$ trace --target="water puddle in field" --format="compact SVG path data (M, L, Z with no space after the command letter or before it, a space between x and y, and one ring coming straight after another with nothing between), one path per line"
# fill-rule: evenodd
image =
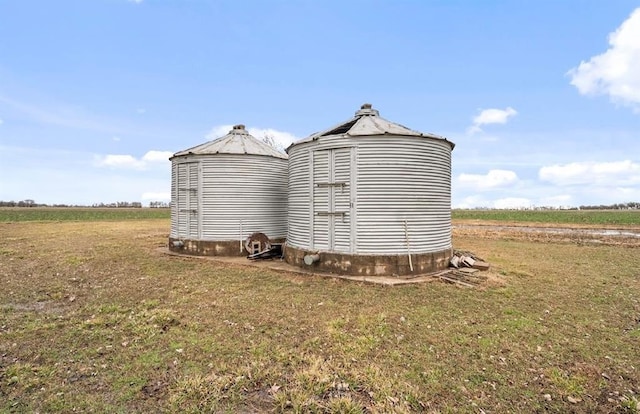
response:
M623 237L640 238L640 230L626 230L604 229L591 228L585 229L546 227L530 227L512 226L490 225L465 225L454 225L453 228L468 229L481 229L497 231L515 231L527 233L555 234L564 235L579 235L594 236L617 237Z

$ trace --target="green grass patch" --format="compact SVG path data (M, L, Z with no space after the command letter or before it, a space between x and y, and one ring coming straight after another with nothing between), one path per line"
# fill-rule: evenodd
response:
M41 221L108 221L131 220L158 219L168 219L170 216L170 210L166 208L97 208L75 207L62 208L52 207L35 207L31 208L5 207L0 207L0 222L18 222Z
M0 291L0 412L263 412L288 413L553 412L635 412L640 388L639 305L638 301L640 257L631 247L489 239L455 235L454 246L486 258L500 284L464 289L438 282L409 286L388 287L225 264L217 261L168 256L156 250L166 242L169 220L122 220L98 222L46 222L0 223L0 258L3 287Z
M460 210L456 209L452 211L452 219L457 220L483 220L517 222L546 223L573 224L596 225L640 225L640 210Z
M452 210L452 219L457 220L484 220L518 222L574 224L599 225L640 225L640 210L543 210L537 211L531 210L459 210ZM0 211L0 222L43 221L110 221L127 220L166 219L170 218L170 210L166 208L97 208L75 207L63 208L51 207L13 208L2 207Z

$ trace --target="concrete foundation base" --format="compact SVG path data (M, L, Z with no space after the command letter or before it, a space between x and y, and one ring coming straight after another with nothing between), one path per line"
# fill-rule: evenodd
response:
M354 255L335 253L317 252L300 249L284 245L284 258L287 263L309 269L311 271L326 272L344 275L371 276L395 276L418 275L440 271L448 268L453 249L448 249L432 253L412 254L411 259L412 271L408 255ZM319 254L319 259L310 265L305 265L304 256L313 254Z
M168 245L170 251L177 253L181 253L190 255L205 256L221 256L234 257L247 256L248 254L244 246L244 241L241 246L240 241L220 241L198 240L179 239L170 237ZM270 243L283 243L285 239L273 239Z

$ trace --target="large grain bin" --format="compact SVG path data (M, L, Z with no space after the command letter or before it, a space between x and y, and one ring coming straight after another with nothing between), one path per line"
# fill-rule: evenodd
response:
M243 125L237 125L226 135L217 139L177 153L171 157L172 167L171 196L171 227L169 245L171 250L190 254L207 255L244 255L243 246L245 239L258 231L274 241L285 241L287 225L287 155L281 153L253 137L246 131Z
M366 103L347 121L289 146L288 213L289 225L284 257L288 263L336 273L358 275L402 275L426 273L446 268L452 252L451 233L451 154L454 144L443 137L414 131L380 117L378 112Z

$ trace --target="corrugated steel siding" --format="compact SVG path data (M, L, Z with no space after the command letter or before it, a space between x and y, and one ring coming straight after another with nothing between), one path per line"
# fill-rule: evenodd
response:
M171 170L171 192L170 215L171 223L170 232L170 236L175 238L178 237L178 213L177 198L178 166L176 163L172 163Z
M174 166L172 172L177 170L179 182L181 166L194 160L198 160L197 178L199 178L197 204L197 239L202 240L223 241L242 240L255 232L262 232L272 239L285 237L287 226L287 159L255 155L216 154L210 155L179 157L173 159ZM172 205L177 204L179 213L181 203L179 190L175 204L172 190ZM179 231L174 236L172 223L172 237L184 237ZM180 214L178 214L177 227L181 228ZM189 226L193 230L193 221Z
M199 180L200 176L198 163L194 162L195 163L188 163L188 188L184 189L188 198L187 204L188 224L188 238L199 238L200 229L199 225L200 221L200 216L201 210L199 204L200 197L199 184Z
M325 150L321 151L315 151L313 155L313 205L312 203L313 224L312 243L313 249L324 250L329 250L332 244L330 238L330 233L329 228L332 223L328 214L331 210L330 195L330 189L327 184L330 180L330 150Z
M345 177L350 169L351 217L345 216L346 223L334 223L333 236L336 243L325 251L344 252L347 246L345 229L350 228L351 241L348 248L354 254L406 254L407 248L405 225L406 220L411 253L427 253L440 251L451 248L451 215L450 211L451 187L451 145L446 141L428 138L388 136L368 137L328 137L291 147L289 151L289 194L300 194L309 187L309 179L301 181L297 178L309 177L317 155L323 150L336 149L334 160L334 179ZM309 211L317 206L313 203L303 204L303 197L299 197L296 203L289 202L289 233L288 244L297 248L323 250L318 246L312 246L307 235L296 226L305 227L304 217L309 217ZM346 207L346 199L336 198L336 210ZM314 162L309 163L308 151L313 151ZM323 227L314 225L314 234ZM348 167L349 162L356 167ZM327 232L331 229L327 222Z
M332 181L336 184L330 188L332 195L332 210L336 213L330 217L333 221L333 228L331 229L334 235L332 251L344 253L351 253L351 222L352 216L351 207L351 194L352 186L350 181L351 169L351 152L354 148L339 148L332 151L333 155L332 173L333 173Z
M198 238L198 225L199 221L198 212L198 162L183 162L185 163L172 164L172 187L171 191L172 195L171 210L171 237L182 238Z
M358 251L362 253L378 253L385 252L395 254L407 253L407 243L404 226L406 221L410 248L413 253L424 253L440 251L451 247L451 148L447 142L429 139L401 138L386 138L374 139L368 138L358 148L358 204L357 217L358 239Z
M313 192L311 176L313 171L310 165L313 161L311 151L304 149L296 150L296 156L289 159L288 172L288 225L287 242L299 247L312 245L311 233L312 235L311 227L314 223L311 206L313 202L312 192Z
M351 180L351 155L352 148L336 148L313 151L313 226L312 249L345 253L351 253L351 193L352 189Z

